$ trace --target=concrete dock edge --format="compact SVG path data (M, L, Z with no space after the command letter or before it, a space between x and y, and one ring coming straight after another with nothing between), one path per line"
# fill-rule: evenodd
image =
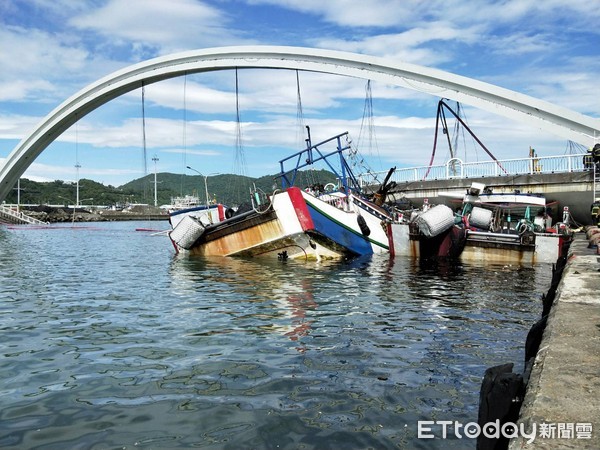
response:
M600 256L595 248L589 248L585 234L577 234L571 246L567 263L564 269L548 319L539 350L535 358L523 403L520 412L519 424L523 424L529 435L535 428L536 436L532 443L522 436L512 439L509 446L510 450L523 449L600 449Z

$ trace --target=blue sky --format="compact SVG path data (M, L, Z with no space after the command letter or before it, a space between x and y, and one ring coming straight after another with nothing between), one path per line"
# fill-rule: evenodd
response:
M600 43L600 2L596 0L552 0L476 1L454 0L245 0L0 0L0 162L44 116L74 93L109 73L143 60L180 51L229 45L291 45L361 53L440 69L521 92L594 117L599 117ZM374 170L427 165L432 149L437 97L380 83L372 82L374 141L366 138L372 130L362 127L366 81L333 75L299 72L304 121L311 129L315 142L347 130ZM145 87L146 147L148 174L154 171L153 155L158 156L157 172L183 173L187 164L204 173L234 173L236 148L235 72L229 70L177 78ZM74 180L76 160L80 165L80 176L116 186L144 175L141 90L137 90L114 100L79 120L38 157L23 177L38 180ZM238 72L245 162L243 173L253 176L276 173L278 160L299 149L304 140L298 119L296 72L276 70L242 70ZM474 131L498 159L527 157L530 145L541 155L565 154L567 142L563 139L485 111L465 106L466 119ZM469 161L486 160L486 154L467 140L459 146L459 158ZM443 146L435 160L443 164L449 153Z

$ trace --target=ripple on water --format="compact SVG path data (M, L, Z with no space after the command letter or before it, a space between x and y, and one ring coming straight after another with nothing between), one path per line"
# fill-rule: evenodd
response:
M0 447L5 448L252 448L432 448L416 440L416 420L476 420L480 381L486 367L512 361L520 371L526 332L541 311L539 298L549 285L550 267L533 268L439 263L422 266L409 260L374 257L346 262L311 263L175 257L166 238L135 232L134 228L157 224L110 223L92 227L39 230L0 230L0 282L4 288L0 298L0 330L3 340L0 370ZM439 441L440 448L464 448L465 441Z

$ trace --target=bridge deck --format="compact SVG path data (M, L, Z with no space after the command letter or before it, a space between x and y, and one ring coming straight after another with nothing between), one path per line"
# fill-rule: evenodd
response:
M556 156L467 163L454 159L443 165L428 167L429 166L397 169L390 179L398 184L391 192L395 194L397 200L404 199L418 206L426 197L430 203L448 203L455 199L458 203L473 182L483 183L497 193L511 193L517 190L524 193L532 193L544 196L548 202L554 203L555 221L562 221L562 209L567 206L575 225L586 225L592 223L590 212L591 205L597 198L600 188L598 180L599 169L584 159L585 153ZM379 187L387 172L369 172L361 174L357 177L362 188L367 192L373 192Z

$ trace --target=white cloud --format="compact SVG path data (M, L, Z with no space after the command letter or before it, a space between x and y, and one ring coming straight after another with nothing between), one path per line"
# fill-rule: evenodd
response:
M142 54L150 47L162 53L198 47L225 45L241 39L235 39L235 31L229 28L229 18L223 11L200 1L186 0L130 0L126 2L119 0L110 0L101 7L71 18L69 24L79 29L94 31L110 39L130 43L138 53Z
M531 70L529 74L531 81L529 88L529 94L541 98L548 101L583 113L595 117L600 118L600 112L598 108L598 77L594 73L587 71L568 70L561 73L543 70ZM595 66L600 70L600 64L595 63Z
M386 27L410 21L416 14L424 9L423 4L428 5L432 2L422 2L418 0L389 0L383 3L379 0L330 0L326 1L318 0L251 0L249 4L267 4L292 9L298 11L322 16L326 21L345 26L370 27Z
M597 74L600 70L600 60L593 56L576 56L564 55L558 62L561 66L560 70L554 66L547 63L532 64L525 66L517 66L509 73L486 77L486 82L510 88L526 94L593 117L600 117L600 112L598 108L598 98L595 94L598 90L598 79Z
M374 35L352 40L336 38L315 39L315 44L319 47L379 56L394 60L429 66L434 66L453 60L453 53L445 49L426 48L427 43L448 41L466 43L476 42L480 37L479 27L475 26L467 28L456 28L449 23L435 22L399 33Z
M222 74L219 83L220 87L210 87L206 84L200 83L204 78L200 76L186 82L184 102L184 89L182 79L170 80L146 86L145 97L148 112L153 106L166 107L178 111L183 111L184 103L188 113L217 114L227 117L235 118L235 107L234 76L232 72ZM283 114L298 115L298 89L295 70L239 70L239 102L242 119L257 112L263 115ZM302 108L305 116L325 114L333 108L339 108L345 100L358 100L360 110L365 97L366 80L343 76L300 71L298 75L300 86ZM424 99L424 94L414 91L380 83L373 83L373 97L379 99L397 100ZM127 96L133 102L139 102L140 95L137 91Z
M172 149L160 149L161 153L169 153L182 154L200 156L222 156L223 153L218 151L212 150L192 150L181 148L176 148Z
M510 0L499 2L492 0L484 0L474 3L461 0L430 0L426 2L419 0L340 0L250 0L249 4L266 4L287 8L309 14L320 16L327 21L341 26L364 27L399 27L412 28L426 22L445 20L458 24L504 24L527 19L523 26L527 26L531 29L544 25L544 21L568 18L573 26L591 26L594 19L600 18L600 9L587 0L574 0L567 2L563 0L548 0L541 2L537 0Z
M0 139L13 140L19 140L25 136L29 132L33 129L36 124L40 121L40 117L12 114L0 114Z
M83 49L71 46L62 41L60 35L47 33L39 30L10 26L0 28L0 40L2 47L0 54L0 101L34 99L53 97L57 92L62 96L64 89L62 85L66 80L72 80L74 75L79 73L84 69L88 53Z
M512 0L501 2L490 0L473 8L469 2L461 2L457 0L445 12L449 13L453 19L471 20L484 21L490 24L497 23L503 25L508 24L521 25L522 20L524 29L534 30L539 29L543 30L548 24L564 23L565 26L586 28L593 25L594 21L600 17L600 10L594 3L587 0L573 0L566 2L562 0L548 0L544 1L530 0Z
M215 114L224 113L231 113L235 106L235 93L219 90L191 81L186 82L185 91L183 85L183 78L175 80L170 80L146 86L145 91L145 98L148 104L152 103L177 110L183 110L184 105L190 111L209 113ZM140 94L135 93L136 97Z
M0 139L13 140L24 137L46 112L85 85L131 62L183 49L260 42L275 44L310 45L379 56L429 66L440 66L501 85L589 114L597 114L597 74L600 69L596 52L589 44L598 36L600 12L590 1L522 0L467 2L461 1L381 0L255 0L227 2L136 0L129 2L115 0L78 2L65 0L31 0L37 16L47 19L31 26L15 18L29 10L15 2L0 3L0 67ZM187 119L184 137L182 77L146 86L147 145L150 156L155 150L166 165L179 152L209 157L233 147L236 138L234 76L233 71L189 75L187 81L185 104ZM263 167L301 146L304 136L297 120L296 73L288 70L241 70L239 98L247 158L255 167ZM427 162L431 149L436 97L407 89L373 83L373 94L378 153L386 162L419 165ZM332 75L300 72L303 113L316 141L348 129L357 142L367 81ZM143 146L138 90L105 106L79 122L77 141L112 156L116 149L128 149L130 156ZM503 157L522 154L530 144L540 148L555 146L558 140L480 110L469 114L480 136ZM301 12L309 15L293 14L300 24L276 23L276 28L290 33L269 34L270 19L257 4ZM73 128L59 137L58 141L75 142ZM251 23L233 19L248 13ZM72 178L72 165L64 170L64 177ZM310 30L301 29L308 22Z

